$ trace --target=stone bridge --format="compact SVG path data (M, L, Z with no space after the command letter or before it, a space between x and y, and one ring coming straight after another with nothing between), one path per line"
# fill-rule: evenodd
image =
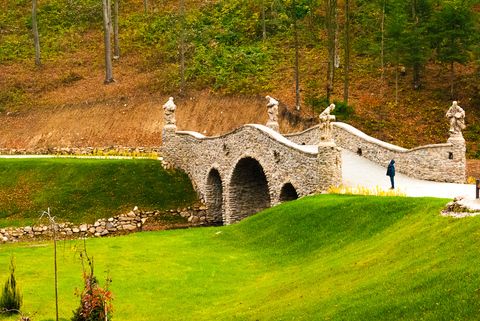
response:
M341 160L339 150L333 145L320 147L320 154L318 145L300 145L292 142L274 130L262 125L246 125L230 133L219 137L206 137L196 132L177 131L173 128L164 128L163 151L164 163L180 168L189 174L196 190L209 208L210 220L219 224L232 224L252 214L276 204L320 191L326 190L329 186L339 184L341 179Z
M180 168L189 175L196 190L209 209L208 221L218 224L231 224L259 211L279 203L314 193L327 191L330 186L340 185L342 181L342 159L341 148L348 149L385 167L391 158L396 158L398 166L397 170L417 178L439 181L465 182L465 143L460 141L450 141L444 144L424 146L409 150L377 140L346 124L329 122L333 117L328 115L324 118L327 122L300 133L285 135L279 133L275 115L269 111L270 119L266 126L254 124L245 125L230 133L216 137L208 137L196 132L178 131L175 122L175 106L172 98L164 107L166 113L163 134L163 156L165 166Z

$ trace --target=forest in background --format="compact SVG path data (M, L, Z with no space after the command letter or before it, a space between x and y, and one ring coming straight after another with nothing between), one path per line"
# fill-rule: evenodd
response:
M119 0L118 19L120 58L113 63L113 79L121 64L129 64L133 73L149 75L148 79L130 94L191 96L198 92L227 97L260 97L271 93L283 103L283 108L300 115L307 122L330 102L336 102L339 119L349 122L373 136L407 147L446 140L448 127L444 115L452 100L458 100L467 113L466 137L469 157L480 157L478 146L480 138L480 90L478 1L454 0L374 0L247 0L209 1L187 0ZM3 114L28 111L38 106L37 96L65 87L72 89L90 76L81 66L92 65L99 74L103 67L103 43L102 2L94 0L37 0L37 18L42 66L35 67L32 31L32 0L2 0L0 15L0 110ZM19 77L6 72L18 65L33 66ZM47 72L49 64L64 67L54 81ZM97 99L99 104L110 98Z

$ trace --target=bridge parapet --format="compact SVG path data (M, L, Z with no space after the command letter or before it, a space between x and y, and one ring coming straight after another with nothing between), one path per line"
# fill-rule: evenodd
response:
M449 139L448 143L426 145L411 149L407 149L381 141L362 132L354 127L344 123L337 122L333 124L333 133L336 144L341 148L349 150L376 163L386 167L391 159L395 159L397 171L415 178L441 182L464 183L466 179L466 169L465 144L463 140L459 140ZM302 132L284 135L286 138L298 144L314 144L318 143L319 131L319 126L315 126Z

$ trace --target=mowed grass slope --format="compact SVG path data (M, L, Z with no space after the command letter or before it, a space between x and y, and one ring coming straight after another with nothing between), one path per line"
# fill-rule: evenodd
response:
M73 159L54 158L50 159L0 159L0 226L37 224L40 213L50 207L53 215L60 221L64 221L92 223L96 219L120 214L137 206L141 209L164 209L190 205L197 199L188 177L184 173L163 170L160 161L143 159L135 160Z
M86 240L89 254L94 257L97 277L102 280L107 273L113 280L111 287L114 294L114 320L433 320L478 320L480 313L480 217L457 219L441 217L439 213L446 201L442 199L321 195L302 199L272 208L232 226L134 234L122 237ZM37 312L35 320L53 320L54 311L52 245L47 243L35 244L1 245L0 250L0 281L7 278L9 257L16 256L18 281L23 289L26 311ZM66 321L79 301L73 294L74 288L81 286L81 266L77 253L83 246L83 241L67 241L60 244L59 269L60 315Z

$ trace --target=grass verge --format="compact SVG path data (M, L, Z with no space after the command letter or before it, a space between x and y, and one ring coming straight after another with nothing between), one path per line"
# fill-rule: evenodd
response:
M159 162L154 160L109 160L87 159L54 159L0 159L0 226L22 226L37 223L40 213L50 207L53 215L60 221L64 220L76 223L92 223L95 219L114 216L137 206L141 209L165 209L191 205L197 198L188 177L184 173L164 170Z
M111 287L114 294L114 320L123 320L478 320L480 309L480 217L457 219L441 217L439 212L447 200L427 198L322 195L305 198L269 209L232 226L156 232L139 233L123 237L86 240L88 251L95 259L96 273L100 280L108 273L113 280ZM54 320L52 245L48 243L4 245L0 248L0 261L5 268L0 271L0 282L8 276L7 265L12 254L16 257L18 281L23 291L26 311L37 312L36 320ZM65 241L60 244L59 272L60 316L67 321L77 304L73 288L81 286L81 267L77 253L83 246L83 241Z

